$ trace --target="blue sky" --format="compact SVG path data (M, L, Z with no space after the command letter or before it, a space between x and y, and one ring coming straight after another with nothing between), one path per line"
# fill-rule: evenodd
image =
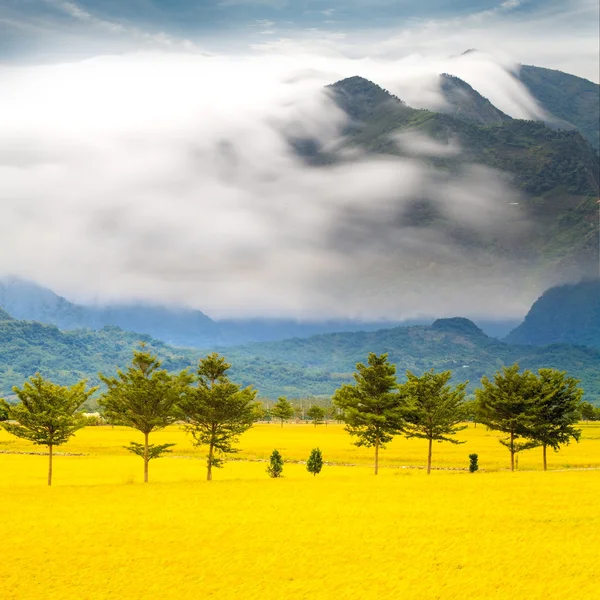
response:
M422 3L411 0L57 0L3 0L0 4L0 62L55 62L156 47L215 53L245 53L292 41L306 43L326 40L339 51L359 55L372 51L372 42L377 39L409 39L400 46L396 44L398 54L437 52L453 53L477 45L488 51L499 48L518 61L567 70L598 81L597 0L428 0ZM371 49L362 50L365 41Z

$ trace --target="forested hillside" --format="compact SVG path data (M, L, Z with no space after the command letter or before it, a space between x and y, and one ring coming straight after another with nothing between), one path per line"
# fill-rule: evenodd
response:
M401 377L407 368L419 373L431 368L454 371L456 381L470 380L471 391L484 374L490 375L504 364L511 364L517 361L525 368L553 367L566 371L582 380L588 399L600 399L600 350L566 345L555 345L541 348L509 345L488 337L468 319L440 319L431 326L400 327L371 332L328 334L305 339L294 339L281 342L257 343L242 347L217 349L227 356L232 365L232 377L243 385L254 385L262 396L274 398L280 395L300 397L331 394L343 382L351 380L356 362L364 361L369 352L388 353L392 362L396 363ZM132 350L139 341L145 341L164 361L165 369L176 370L194 366L202 355L216 349L212 347L204 351L177 349L143 335L125 332L115 327L106 327L99 331L81 330L61 332L56 327L37 323L8 319L0 321L0 396L10 397L12 385L21 385L26 378L38 372L60 383L73 383L82 378L89 378L92 384L98 384L97 372L112 373L129 362Z
M411 155L410 144L400 147L396 136L403 133L419 134L446 144L458 144L461 152L429 157L429 163L443 174L457 175L468 165L478 164L508 174L515 188L522 194L520 205L533 227L530 235L516 247L475 231L459 232L466 244L499 256L511 253L530 263L537 272L555 270L582 273L594 272L598 254L597 209L600 170L597 152L579 131L551 128L541 122L506 119L475 91L459 79L445 76L443 85L450 102L449 114L413 109L391 94L366 79L354 77L340 81L330 87L330 92L338 104L353 119L346 133L346 146L359 147L372 154ZM421 220L410 224L430 226L433 218L442 230L452 235L457 233L457 224L445 223L431 206L439 199L419 198L420 205L429 202L430 208L421 212ZM325 155L320 160L331 161L333 157Z
M505 338L509 343L520 344L544 345L554 343L565 343L592 346L600 349L600 281L589 281L576 284L556 287L547 290L534 304L522 323Z

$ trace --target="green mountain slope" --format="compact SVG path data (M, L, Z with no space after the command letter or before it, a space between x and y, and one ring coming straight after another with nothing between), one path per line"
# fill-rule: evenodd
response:
M440 75L440 87L442 95L447 104L447 109L443 111L448 114L459 119L475 123L481 125L499 125L512 119L507 115L494 106L489 100L481 95L467 83L460 78L447 74Z
M566 370L572 375L581 379L589 400L600 399L600 350L563 344L539 348L531 346L512 346L488 337L469 320L456 318L438 320L431 326L401 327L373 332L328 334L305 339L295 339L279 342L258 343L241 347L220 349L232 364L232 376L243 385L255 385L262 397L330 395L343 382L351 381L356 362L364 361L369 352L387 352L397 365L400 376L408 369L421 372L430 368L453 370L457 381L470 380L470 391L476 386L482 375L492 375L500 366L518 361L526 368L553 367ZM145 336L125 332L115 327L106 327L100 331L82 330L62 332L53 326L11 319L0 321L0 396L11 398L13 385L21 386L25 379L38 371L60 383L70 384L82 378L89 378L91 384L98 384L97 372L112 373L129 362L132 350L141 339L162 358L167 369L176 370L195 366L203 351L176 349Z
M520 344L543 345L557 343L579 344L600 348L600 281L588 281L576 284L555 287L548 290L536 301L522 323L505 338L509 343Z
M590 348L561 345L540 348L510 345L488 337L469 320L460 318L438 320L431 326L401 327L374 332L329 334L305 339L296 339L280 342L256 344L228 350L228 357L234 362L252 359L267 361L282 360L315 376L320 374L324 377L319 386L309 389L312 394L329 394L342 381L350 381L356 362L365 360L369 352L388 353L391 361L397 364L400 375L407 369L419 372L432 368L453 370L456 380L469 380L473 389L483 375L490 375L501 366L518 362L527 368L551 367L566 370L583 381L589 398L600 400L600 351ZM303 384L298 381L297 392L304 391Z
M527 65L522 65L519 74L519 78L542 107L552 115L578 129L590 142L596 149L600 148L600 86L588 80L559 71Z
M355 120L347 132L346 145L363 149L372 154L410 155L410 144L404 147L398 145L396 136L406 132L420 134L441 142L459 144L461 152L453 155L428 157L429 163L441 173L451 177L461 173L471 165L479 165L503 172L511 179L514 186L522 195L520 206L534 228L519 247L480 236L479 232L471 232L463 237L483 249L489 249L494 254L514 253L522 258L535 260L541 270L548 269L560 270L573 269L582 273L594 272L598 252L597 209L600 169L597 153L579 132L552 129L540 122L511 119L495 125L483 125L451 115L410 108L374 83L354 76L330 86L330 92L339 105ZM446 230L453 227L447 222ZM432 219L428 212L425 219Z

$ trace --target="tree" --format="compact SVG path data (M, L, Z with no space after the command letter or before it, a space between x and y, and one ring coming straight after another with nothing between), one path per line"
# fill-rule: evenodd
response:
M320 448L316 448L312 450L310 455L307 461L307 470L315 476L321 472L323 464L322 454Z
M538 443L528 439L533 418L533 414L538 385L536 376L528 370L521 373L519 364L508 367L504 367L502 372L496 372L493 382L484 376L481 381L483 387L476 390L478 421L491 429L505 433L508 437L499 441L510 450L511 464L511 471L515 470L515 456L519 451L535 447Z
M285 420L292 418L294 414L294 409L291 403L287 399L286 397L279 397L277 401L271 409L271 415L273 418L280 419L282 428Z
M232 445L237 442L239 436L251 427L257 418L257 405L254 401L258 392L249 387L244 389L229 380L227 373L231 366L224 357L212 352L199 362L197 373L197 385L188 387L179 404L179 412L186 424L186 428L193 436L197 446L208 445L207 460L207 481L212 480L212 467L219 468L223 465L223 459L216 455L238 452Z
M325 414L325 410L321 407L317 405L312 405L307 412L307 416L313 421L315 427L320 424L324 423Z
M267 472L271 478L278 478L282 476L283 467L284 463L281 455L276 448L272 453L269 460L269 464L267 468Z
M10 405L0 399L0 406L7 414L8 420L0 424L9 433L37 444L47 446L49 458L48 471L48 485L52 485L53 448L63 444L71 438L75 432L85 425L85 418L82 413L77 412L98 388L86 389L87 382L84 380L70 387L64 387L45 379L38 373L23 384L22 390L16 387L12 388L20 401L17 405Z
M107 387L99 402L108 421L114 424L127 426L139 430L144 436L143 452L139 444L133 442L126 448L131 452L142 457L144 462L144 482L148 483L148 464L151 459L158 458L174 444L149 445L149 434L164 428L176 420L176 406L190 380L190 375L185 371L178 374L171 374L160 368L162 364L160 360L146 350L145 344L140 344L140 349L134 350L132 362L126 371L117 370L117 377L108 377L100 373L99 377Z
M596 414L597 409L589 402L581 402L579 407L579 411L583 420L587 421L591 421L595 420Z
M401 433L404 423L404 402L398 391L395 366L387 362L387 354L377 355L370 352L367 365L360 363L356 365L357 372L354 374L355 384L345 384L334 393L333 401L343 412L342 418L346 424L345 430L357 438L355 445L375 448L374 473L378 475L379 451L399 433Z
M461 425L467 416L467 408L465 404L465 389L468 382L451 387L448 383L452 376L451 370L435 374L433 369L419 377L407 370L407 382L401 386L401 393L409 403L404 431L407 438L419 438L428 440L427 474L431 473L432 451L433 441L441 442L445 441L455 444L463 443L448 436L454 436L460 431L466 429L466 425Z
M582 432L574 426L580 417L578 412L583 392L578 386L579 381L569 377L565 373L554 369L539 369L538 374L538 382L539 388L534 408L533 418L530 428L530 437L541 445L543 449L543 469L547 471L547 448L550 447L557 452L562 444L568 445L571 439L578 441Z

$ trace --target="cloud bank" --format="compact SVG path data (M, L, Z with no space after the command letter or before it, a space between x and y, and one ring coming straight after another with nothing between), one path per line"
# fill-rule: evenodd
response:
M165 53L139 53L58 65L0 69L0 203L2 207L0 271L32 278L72 298L106 301L130 299L181 304L198 308L215 317L242 316L389 318L454 315L520 317L548 282L536 280L525 258L506 251L501 258L488 248L498 245L509 249L529 228L517 206L518 196L501 174L467 165L457 178L436 171L424 158L460 153L456 146L441 147L426 139L399 137L395 141L413 151L402 158L375 158L358 154L338 164L317 168L308 166L291 148L288 137L310 138L323 148L336 147L347 117L333 102L322 86L347 76L363 73L416 106L441 104L433 81L438 72L454 72L485 92L501 109L514 116L540 114L539 108L501 64L485 54L444 60L411 57L403 61L261 54L244 58ZM432 212L432 225L425 227L413 217L422 210ZM437 218L455 225L440 229Z

